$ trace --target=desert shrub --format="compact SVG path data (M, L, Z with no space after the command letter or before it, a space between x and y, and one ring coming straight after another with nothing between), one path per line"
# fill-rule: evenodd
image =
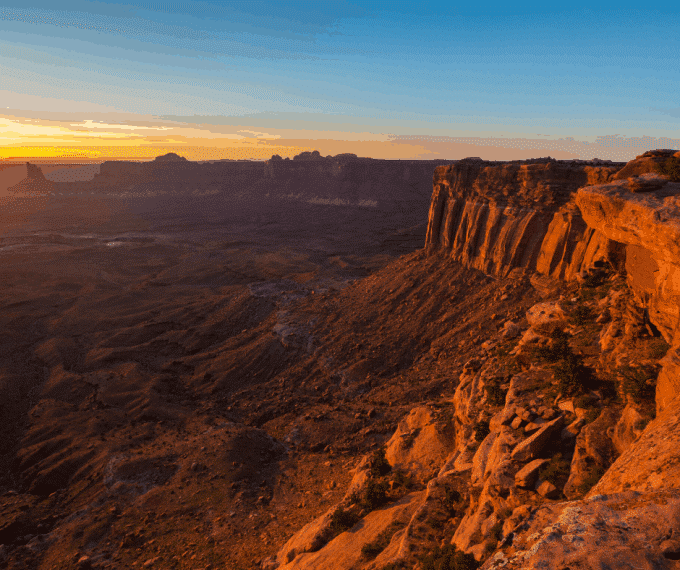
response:
M557 327L549 335L549 344L532 348L531 353L532 356L553 363L568 357L571 353L571 349L569 345L569 335Z
M550 460L550 461L542 466L539 471L539 478L558 486L561 479L568 478L571 466L570 462L568 460L564 459L561 453L556 453Z
M460 510L464 503L464 499L462 495L455 489L446 487L445 496L443 500L443 506L450 514L454 514L456 511Z
M680 158L669 157L662 163L657 166L657 172L670 178L670 180L678 182L680 179Z
M450 544L443 547L436 547L433 551L426 555L421 560L421 565L423 570L477 570L480 565L472 555L461 552L453 545Z
M478 421L474 426L475 440L481 443L487 436L490 432L489 421Z
M620 381L622 395L629 396L636 402L640 403L654 398L657 371L649 367L636 367L628 365L617 368L617 371Z
M404 445L407 449L411 447L415 441L421 430L420 428L414 428L403 440Z
M413 481L410 474L402 470L393 470L391 478L393 482L396 487L401 487L406 489L410 489L413 485Z
M592 319L592 313L591 309L583 305L577 305L571 312L570 316L570 320L574 325L581 326L585 324Z
M396 532L405 526L404 522L393 522L377 536L375 540L364 545L361 550L361 553L364 558L371 560L377 557L389 544L395 532Z
M503 406L505 402L507 391L502 389L501 386L502 378L495 378L487 384L484 388L489 405L494 406Z
M387 502L388 498L387 494L388 486L385 480L369 479L363 498L362 505L369 510L373 510L381 506Z
M330 528L333 534L336 535L352 528L360 519L358 514L355 509L348 509L346 510L339 506L332 514Z
M370 460L370 474L372 478L383 476L390 472L391 467L386 458L386 447L383 445L374 452Z
M554 367L554 376L557 381L558 388L564 396L573 396L593 387L594 382L594 378L591 370L583 364L582 359L571 352L567 357L558 362Z
M659 338L652 340L649 344L649 353L651 358L655 359L659 359L663 357L667 352L670 346L663 338Z
M499 520L489 529L488 536L497 542L501 539L503 526L503 521Z

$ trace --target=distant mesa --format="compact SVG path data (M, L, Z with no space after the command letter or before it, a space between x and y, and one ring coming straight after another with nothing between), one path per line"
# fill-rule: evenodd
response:
M171 152L166 154L155 157L153 161L162 162L189 162L186 158L179 155Z
M314 160L320 160L324 158L319 154L321 153L317 150L310 152L306 151L294 156L293 160L299 161Z

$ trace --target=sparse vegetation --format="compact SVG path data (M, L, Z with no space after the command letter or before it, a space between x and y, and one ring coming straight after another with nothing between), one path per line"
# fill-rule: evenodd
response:
M387 482L383 480L371 479L368 482L366 490L361 504L368 510L373 510L381 506L387 502L388 498L387 494L388 486Z
M569 335L560 329L556 327L549 335L549 341L547 345L533 347L531 351L531 356L551 363L555 363L561 360L569 357L572 353L569 343Z
M657 166L657 172L665 176L668 176L670 180L676 182L680 181L680 158L669 157L662 163Z
M572 311L570 316L570 320L574 325L578 326L582 326L589 322L592 318L592 312L590 308L584 305L577 305Z
M487 421L478 421L474 426L475 440L480 443L489 435L490 431L489 423L487 419Z
M492 406L504 406L507 392L508 391L501 388L501 384L504 380L504 378L494 378L488 380L484 388L486 395L488 404Z
M502 538L503 520L498 520L489 530L488 537L498 542Z
M563 458L562 454L558 452L539 470L539 478L549 482L557 486L562 482L568 478L571 465L569 461Z
M331 531L334 536L342 533L351 528L360 520L360 516L355 508L345 509L339 507L333 512L330 527Z
M557 382L559 391L565 396L572 396L583 392L594 387L595 379L591 370L584 365L581 357L571 352L554 366L554 376Z
M363 557L369 560L375 559L389 544L392 538L396 532L404 527L406 523L394 521L377 536L375 540L364 545L361 550L361 553Z
M660 359L665 356L670 346L663 338L656 338L649 343L649 353L651 358L656 359Z
M453 545L446 545L443 547L437 547L431 552L422 558L420 562L423 570L477 570L480 565L472 555L461 552Z
M406 489L410 489L413 485L413 481L411 475L406 472L402 470L393 470L391 478L395 487L400 487Z
M406 448L410 448L413 444L420 432L420 428L415 428L404 437L403 440L404 445Z
M464 497L455 489L447 487L445 492L445 496L443 500L443 506L449 513L453 515L464 507Z
M370 460L370 474L372 478L375 478L383 476L390 472L391 466L386 458L386 446L383 445L374 452Z
M656 385L656 377L658 373L658 368L647 366L633 366L627 365L615 369L619 379L621 392L624 397L628 396L638 403L643 403L653 399Z

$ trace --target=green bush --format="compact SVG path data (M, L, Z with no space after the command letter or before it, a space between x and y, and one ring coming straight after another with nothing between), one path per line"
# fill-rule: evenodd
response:
M654 398L655 388L656 371L648 367L635 367L628 365L616 369L620 379L620 384L622 393L631 397L635 402L642 403Z
M554 368L554 376L558 384L558 388L564 396L573 396L593 387L594 379L591 370L584 365L581 358L571 352L568 356L556 364Z
M386 503L388 499L387 494L388 486L386 481L380 481L376 479L369 479L362 503L362 505L369 510L373 510L381 506Z
M657 166L657 171L661 174L669 177L671 181L675 181L676 182L680 181L680 158L669 157L662 163Z
M488 435L490 432L489 421L479 421L474 425L474 429L475 437L476 441L481 443Z
M461 552L453 545L447 545L442 548L437 546L433 551L422 558L421 563L423 570L477 570L480 565L472 555Z
M337 535L350 529L361 519L355 509L348 509L346 510L339 506L333 513L332 515L330 527L333 534Z
M569 461L563 458L561 453L556 453L550 460L550 461L542 466L539 471L539 478L549 482L556 486L559 486L560 480L568 478L571 466Z
M391 471L391 467L386 458L386 446L383 445L374 452L370 460L370 473L371 477L379 477L385 475Z

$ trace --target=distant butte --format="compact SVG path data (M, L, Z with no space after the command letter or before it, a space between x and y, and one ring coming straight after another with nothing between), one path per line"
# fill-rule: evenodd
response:
M173 152L158 156L153 161L162 162L189 162L186 158L179 155Z

